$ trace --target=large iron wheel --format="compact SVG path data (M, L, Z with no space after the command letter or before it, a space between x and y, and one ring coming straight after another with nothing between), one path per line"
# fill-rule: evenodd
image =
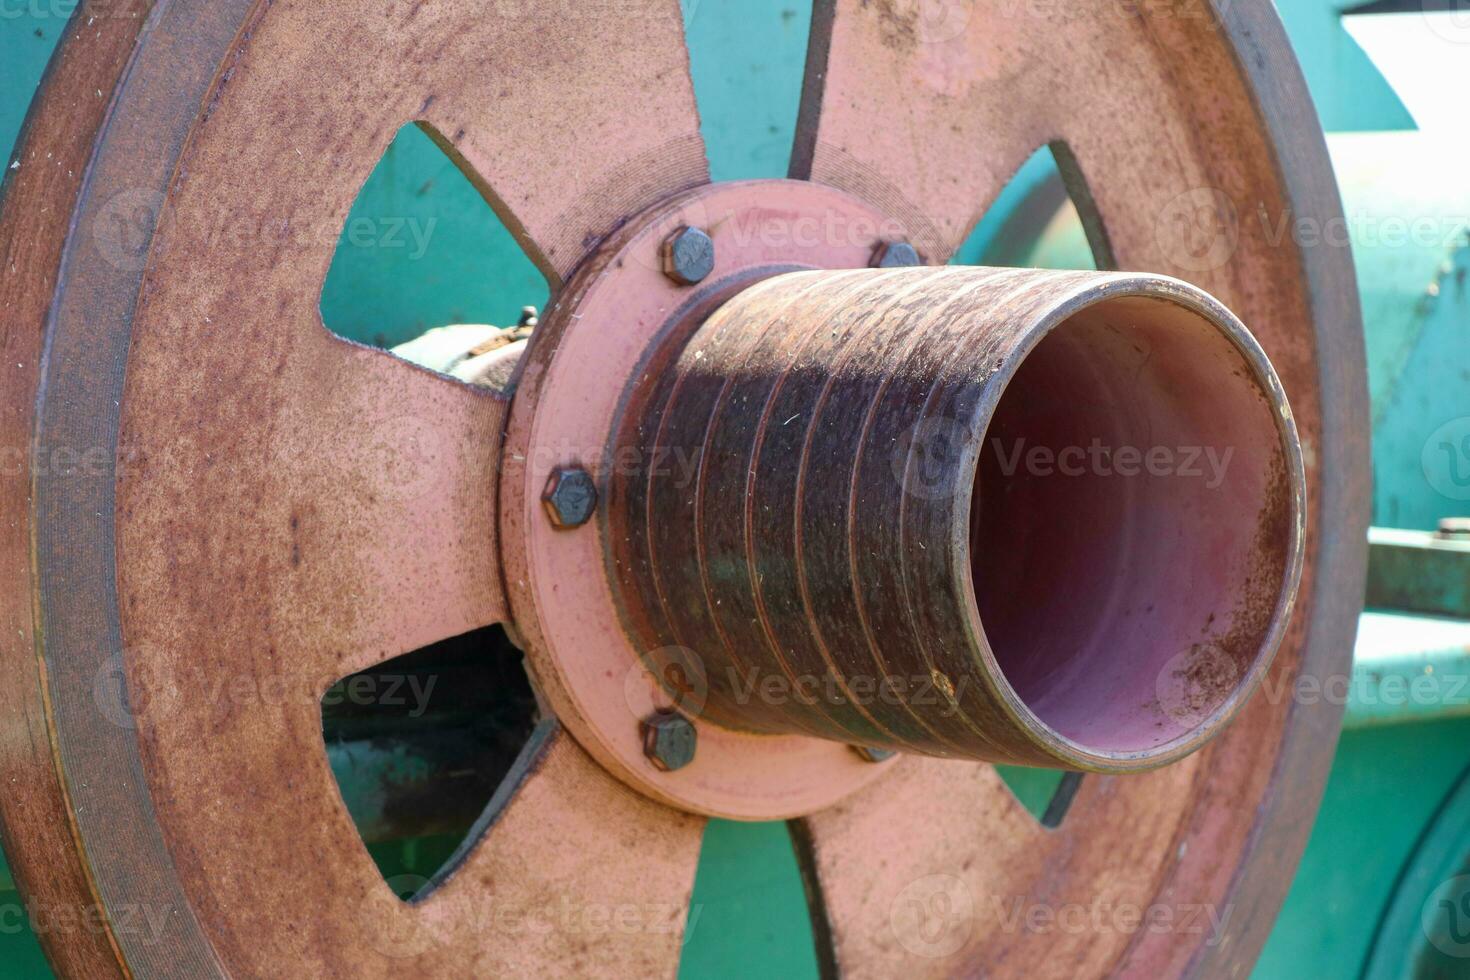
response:
M3 840L19 884L36 907L88 909L107 926L48 937L47 953L64 976L674 975L704 820L628 789L563 727L544 728L456 871L424 900L403 904L388 891L357 840L323 757L316 706L291 699L231 711L190 697L191 683L256 673L319 685L442 638L506 620L535 600L508 574L539 501L496 497L503 431L521 406L331 336L316 307L334 243L210 247L211 215L275 215L305 227L340 227L357 190L401 124L421 120L472 175L567 303L564 286L629 218L709 182L677 0L608 4L172 1L126 16L119 5L82 3L36 100L0 210L5 355L0 440L33 464L3 471ZM1331 222L1341 211L1318 122L1270 4L1197 0L1092 7L957 0L932 6L885 0L818 0L792 177L837 189L902 224L927 262L943 264L1016 169L1042 144L1057 146L1096 247L1116 268L1168 273L1210 290L1250 325L1285 383L1306 452L1308 517L1302 598L1268 684L1347 672L1363 583L1367 513L1366 395L1356 293L1347 249L1299 246L1280 222ZM1148 775L1088 777L1060 828L1038 825L985 764L903 758L845 801L795 819L823 964L843 976L1243 975L1260 950L1307 837L1337 737L1333 708L1258 695L1228 734L1193 757ZM1224 929L1018 931L1000 895L1051 905L1210 906ZM504 923L561 902L640 910L636 931L515 930ZM938 901L964 929L903 936L904 902ZM99 709L95 682L114 665L135 712L123 720ZM68 447L120 462L98 474L33 465ZM398 466L395 446L432 419L415 467ZM141 909L167 909L167 929L155 937L127 925ZM528 365L550 361L556 329L535 336ZM1202 242L1192 221L1202 209L1221 222Z

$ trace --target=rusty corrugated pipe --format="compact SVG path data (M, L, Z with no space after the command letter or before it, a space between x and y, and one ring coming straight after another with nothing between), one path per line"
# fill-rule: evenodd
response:
M606 508L611 577L630 633L687 712L725 726L766 733L798 733L925 754L1106 771L1152 768L1193 751L1221 729L1259 681L1288 621L1301 566L1304 483L1300 446L1282 388L1261 349L1229 311L1199 289L1154 275L947 268L788 273L744 290L703 321L677 330L649 358L650 386L629 388Z

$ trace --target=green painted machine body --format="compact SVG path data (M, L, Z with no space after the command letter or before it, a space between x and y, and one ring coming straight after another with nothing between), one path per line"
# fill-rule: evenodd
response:
M1380 594L1400 597L1365 614L1355 670L1340 695L1347 705L1347 723L1311 842L1277 927L1254 974L1259 980L1302 977L1470 976L1470 963L1437 953L1420 913L1442 881L1461 873L1470 847L1470 690L1449 690L1470 675L1470 612L1443 604L1470 597L1470 567L1391 536L1374 543ZM1365 312L1373 410L1375 524L1431 532L1443 518L1470 514L1470 291L1469 186L1454 138L1416 130L1409 110L1341 25L1342 1L1279 0L1280 9L1323 117L1349 220L1343 229L1282 228L1279 233L1351 238ZM427 138L410 124L403 130L362 191L322 292L323 319L337 333L386 348L412 340L429 329L455 323L514 324L524 306L545 304L547 285L472 186ZM715 180L784 176L795 123L812 0L685 0L695 83ZM706 834L681 974L690 980L765 975L799 978L818 974L802 887L784 825L713 822ZM1045 150L1025 165L956 258L957 263L1092 267L1093 257ZM43 67L66 24L67 3L0 2L0 147L6 160ZM49 977L27 914L7 873L0 872L0 976ZM1041 818L1058 789L1058 773L1013 769L1004 775L1023 803ZM385 865L414 863L416 844L374 855Z

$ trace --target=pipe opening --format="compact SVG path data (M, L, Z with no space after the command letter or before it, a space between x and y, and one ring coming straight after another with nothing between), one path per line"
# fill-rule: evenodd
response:
M971 508L971 572L983 630L1005 680L1039 721L1088 752L1106 756L1160 754L1182 741L1203 737L1220 726L1267 664L1278 605L1290 585L1293 545L1293 485L1282 424L1251 364L1222 329L1201 313L1169 300L1137 295L1106 298L1059 323L1026 357L1003 392L985 436Z

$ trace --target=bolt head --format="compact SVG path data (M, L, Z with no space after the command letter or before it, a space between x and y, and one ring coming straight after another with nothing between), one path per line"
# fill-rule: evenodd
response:
M677 230L664 241L661 251L662 268L665 275L679 285L688 286L701 282L713 272L715 261L715 247L713 241L707 233L699 229L685 226Z
M879 763L889 760L897 755L896 751L869 746L853 745L852 749L858 756L870 763Z
M543 495L543 503L554 526L564 529L570 529L582 526L591 518L596 508L598 496L594 482L590 474L580 467L560 467L552 472Z
M915 267L923 264L921 257L915 248L909 243L900 241L880 244L875 251L871 263L872 268L890 268Z
M670 772L682 769L693 761L697 746L697 732L693 724L682 716L671 712L662 712L643 722L644 752L653 765L662 771Z

